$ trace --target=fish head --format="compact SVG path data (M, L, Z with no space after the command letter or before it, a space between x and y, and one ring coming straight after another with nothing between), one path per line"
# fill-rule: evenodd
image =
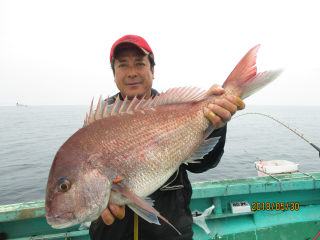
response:
M96 220L107 206L111 189L110 182L92 162L92 160L95 156L87 152L67 147L63 145L56 154L49 174L46 192L45 207L45 213L48 223L54 228L66 228L83 222Z

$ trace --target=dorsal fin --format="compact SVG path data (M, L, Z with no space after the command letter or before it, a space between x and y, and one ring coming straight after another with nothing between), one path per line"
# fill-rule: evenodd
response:
M100 95L100 96L97 107L94 117L94 120L97 120L98 118L98 113L100 112L101 104L102 95Z
M84 121L84 125L86 125L88 122L88 113L86 113L86 117Z
M145 96L145 94L142 99L138 102L134 109L134 110L138 110L141 109L144 104L144 102L147 100L144 100Z
M206 98L206 91L199 92L200 88L194 87L180 87L170 89L160 95L156 95L153 99L151 97L147 100L144 99L145 95L141 100L137 100L136 95L133 100L128 100L127 98L123 101L121 101L119 95L116 98L115 102L111 105L107 105L109 97L105 102L101 103L101 96L95 114L93 114L93 99L89 113L84 122L86 126L89 123L98 119L124 112L131 113L135 110L147 109L155 107L161 105L178 103L191 102L196 102Z
M139 102L140 100L139 101L136 97L136 95L129 105L126 111L127 112L132 111Z
M142 109L147 108L148 108L148 107L153 100L151 97L144 103L144 106L143 104Z
M115 103L114 103L112 108L111 111L110 115L112 115L116 114L121 105L121 101L119 95L118 95L115 101Z
M88 122L89 124L92 118L93 105L94 97L92 100L90 109L88 118Z
M103 115L100 117L104 117L107 111L107 108L108 104L107 104L109 100L109 95L107 99L105 102L102 114Z
M150 104L149 106L152 107L156 106L158 101L160 97L160 96L158 93L153 99L153 100Z
M127 96L126 96L119 109L117 113L120 113L124 111L121 111L125 108L126 110L129 104L129 100L127 98Z

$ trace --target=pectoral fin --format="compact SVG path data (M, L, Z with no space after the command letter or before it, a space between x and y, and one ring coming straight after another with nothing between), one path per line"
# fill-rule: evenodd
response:
M159 222L157 215L148 211L134 203L130 204L128 204L128 208L129 207L136 213L141 217L147 221L151 223L157 224L158 225L162 225Z
M160 218L167 223L172 227L181 235L181 233L173 226L168 222L168 220L161 216L159 212L151 206L153 205L153 204L135 194L121 181L120 182L114 183L112 185L111 189L114 191L118 192L129 199L133 202L133 204L129 204L128 206L141 217L147 221L152 223L159 224L159 222L157 222L157 218L155 221L155 215Z
M157 215L153 214L154 213L149 212L137 205L133 203L132 204L128 204L129 207L140 216L145 219L145 220L155 224L160 225ZM154 205L152 199L149 197L148 197L144 199L152 205L152 206Z
M201 159L211 151L219 141L220 137L213 137L215 138L210 138L204 141L192 156L184 162L185 164L192 163L199 163L194 160L196 160Z

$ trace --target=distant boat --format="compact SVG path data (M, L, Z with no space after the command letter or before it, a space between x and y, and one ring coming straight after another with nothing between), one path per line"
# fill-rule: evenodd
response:
M17 102L16 106L19 107L27 107L29 105L18 104Z

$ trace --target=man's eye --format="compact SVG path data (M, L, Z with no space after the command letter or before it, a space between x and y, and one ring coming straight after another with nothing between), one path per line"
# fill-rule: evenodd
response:
M125 67L125 64L120 64L119 67Z
M138 66L144 66L146 64L142 63L138 63Z

